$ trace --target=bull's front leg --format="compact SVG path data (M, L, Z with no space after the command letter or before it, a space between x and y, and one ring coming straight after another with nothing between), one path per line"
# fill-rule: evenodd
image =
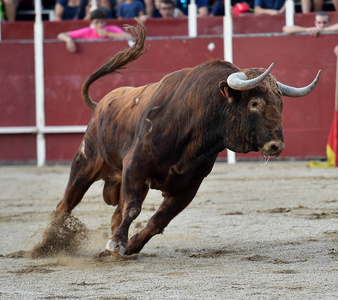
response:
M106 247L108 251L122 255L124 255L125 250L128 240L128 234L131 223L137 218L141 211L142 204L147 194L149 187L144 183L146 179L141 176L136 175L142 173L137 171L134 167L128 167L124 168L122 181L121 192L121 197L120 202L117 209L118 213L113 215L112 224L112 231L114 231L117 224L120 223L119 226L113 235L112 239L107 242ZM121 211L122 213L122 220L121 217Z
M176 215L177 215L185 208L186 208L195 196L203 179L201 179L193 182L189 185L173 196L164 196L164 200L157 211L149 221L146 227L139 233L133 236L129 241L126 248L125 253L126 255L130 255L135 253L139 253L147 242L155 235L163 232L164 229Z

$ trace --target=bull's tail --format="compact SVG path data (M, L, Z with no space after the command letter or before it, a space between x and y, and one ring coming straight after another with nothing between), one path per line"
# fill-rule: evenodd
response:
M118 53L114 56L110 58L107 62L91 75L84 83L82 87L82 98L86 105L90 108L95 111L97 103L93 101L89 95L89 88L91 84L100 78L107 75L111 74L118 73L117 70L122 69L128 64L138 59L141 55L145 53L144 47L146 36L146 29L141 20L135 17L138 27L130 26L125 27L128 30L132 30L137 35L136 40L133 46Z

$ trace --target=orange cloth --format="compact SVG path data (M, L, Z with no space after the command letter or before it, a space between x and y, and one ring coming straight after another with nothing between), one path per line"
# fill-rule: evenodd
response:
M309 167L328 168L337 167L338 165L338 111L335 111L334 115L334 119L332 123L328 139L328 141L326 149L327 157L327 161L326 163L322 163L314 161L311 161L308 165Z

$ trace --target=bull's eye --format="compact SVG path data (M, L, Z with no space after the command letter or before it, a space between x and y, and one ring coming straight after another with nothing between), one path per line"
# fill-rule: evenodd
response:
M253 112L263 112L265 110L266 102L262 99L251 99L251 100L248 104L248 109Z
M253 110L260 109L260 103L256 100L252 100L249 105L250 109L255 109Z

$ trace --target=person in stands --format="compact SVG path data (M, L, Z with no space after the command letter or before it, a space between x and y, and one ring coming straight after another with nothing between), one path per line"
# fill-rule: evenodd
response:
M112 3L111 4L110 0L96 0L96 8L99 8L106 12L107 16L107 19L109 19L113 18L113 14ZM93 9L92 5L93 5L92 1L90 0L88 1L88 5L86 7L86 13L84 18L82 19L85 20L90 20L90 13Z
M3 0L3 4L5 11L5 16L7 21L10 22L14 22L16 19L16 13L19 3L19 1L17 0Z
M323 0L301 0L301 7L302 13L310 13L312 10L312 5L313 7L313 11L318 12L316 11L321 11L323 8Z
M310 34L311 36L316 37L322 32L325 31L338 31L338 23L330 25L330 17L328 13L324 11L319 11L315 16L314 25L316 26L312 27L292 26L284 26L283 28L283 32L289 34L300 33L305 32Z
M254 14L257 15L276 15L283 14L285 11L285 0L255 0L254 3Z
M164 19L168 18L172 18L185 17L184 13L177 8L176 5L176 1L174 0L155 0L154 4L155 8L153 11L152 17L157 18L164 18Z
M125 0L125 1L121 3L118 9L117 14L118 19L128 19L138 17L145 15L145 8L143 2L142 2L138 0Z
M208 0L195 0L195 2L197 6L197 16L200 17L204 17L208 16L209 12L209 7L208 9L209 3L208 5ZM190 4L190 0L177 0L177 8L181 11L187 16L188 14L188 5Z
M98 39L117 38L121 38L128 39L132 38L131 34L125 32L120 28L116 26L106 26L106 22L107 16L105 12L101 8L93 10L90 14L90 26L82 29L77 30L58 34L57 38L65 42L67 50L71 52L76 52L76 45L74 41L76 39Z
M88 0L57 0L54 11L55 13L55 21L69 20L84 19L86 15L86 8L88 4Z
M253 12L254 2L254 0L245 0L247 1L239 0L232 0L231 3L233 16L236 16L245 14ZM224 4L224 0L217 0L212 6L209 16L224 16L225 12Z

